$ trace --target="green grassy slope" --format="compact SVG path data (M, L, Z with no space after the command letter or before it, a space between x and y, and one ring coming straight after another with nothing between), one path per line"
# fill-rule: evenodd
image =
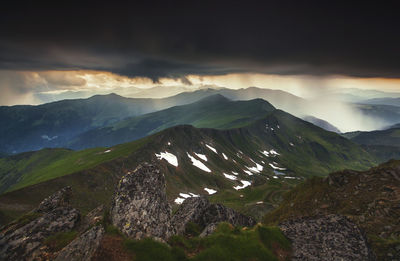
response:
M384 162L391 159L400 159L400 128L397 127L379 131L361 132L362 131L345 133L342 135L356 143L361 145L366 150L381 162Z
M92 130L78 136L69 143L68 147L75 149L81 149L91 147L106 146L110 146L138 139L176 125L189 124L196 127L203 128L208 128L225 129L241 127L245 126L265 116L275 108L266 101L259 99L248 101L230 101L221 95L217 94L205 98L197 102L188 105L178 106L137 117L127 119L106 127Z
M347 168L364 169L375 164L375 160L366 152L357 145L338 135L324 130L281 111L277 110L260 120L246 127L226 130L206 129L198 129L187 125L170 128L143 139L109 148L90 149L76 152L65 150L54 150L53 159L49 163L43 155L52 154L52 150L47 150L11 157L0 160L0 173L3 189L10 191L0 196L0 211L4 222L25 212L37 204L46 195L63 186L70 185L75 191L74 205L83 211L87 211L102 203L106 203L111 197L114 186L120 177L137 166L141 162L146 161L156 163L166 175L167 187L167 196L171 203L182 193L207 194L203 188L213 188L218 192L210 197L211 201L223 203L240 211L258 218L278 204L283 193L305 178L314 175L325 175L332 171ZM164 159L160 160L155 155L165 151L174 154L179 162L177 167L170 164ZM206 172L194 166L187 153L199 160L212 171ZM251 181L251 186L241 190L233 190L234 186L243 185L240 180ZM233 175L232 171L237 173L237 180L233 181L225 177L223 173ZM263 169L258 173L249 173L247 167L255 169L257 164ZM274 150L281 155L267 156L260 152ZM207 158L207 162L198 157L194 153L204 154ZM270 164L286 169L278 172L272 168ZM217 153L213 152L207 145L216 149ZM7 181L7 177L19 177Z
M355 132L345 133L344 136L359 144L366 145L374 145L389 146L400 147L400 128L391 128L391 129L375 131L365 132Z

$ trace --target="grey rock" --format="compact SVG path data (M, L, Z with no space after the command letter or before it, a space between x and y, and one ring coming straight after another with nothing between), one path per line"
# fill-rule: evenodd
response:
M166 192L165 176L156 166L145 163L138 167L135 171L128 174L121 178L113 199L110 213L112 222L122 233L131 238L136 239L141 239L147 237L151 237L160 240L164 240L171 235L170 227L171 217L171 208L167 201Z
M245 226L250 227L255 225L256 221L252 218L244 215L232 209L226 207L220 204L210 204L206 197L194 197L186 199L178 210L175 214L172 219L172 225L174 229L177 234L182 234L185 230L186 225L190 222L195 223L199 225L204 228L211 224L216 224L222 222L226 222L230 223L235 226Z
M203 223L204 224L216 223L221 222L227 222L235 226L240 226L251 227L255 225L256 221L251 217L246 216L240 213L221 204L210 204L208 208L205 211L202 217Z
M77 261L90 260L98 248L103 237L105 232L102 226L95 226L81 235L61 250L55 260L58 261Z
M104 205L101 205L91 211L83 218L82 219L79 229L80 232L83 232L87 230L91 227L97 224L103 220L104 210Z
M191 198L187 198L180 207L175 214L172 219L171 225L174 229L174 233L179 234L184 234L186 226L189 222L196 223L200 225L204 225L202 220L202 216L210 204L206 197L193 197Z
M40 259L42 245L44 239L59 232L66 232L72 230L76 225L80 218L80 214L78 210L66 205L67 203L66 199L70 196L66 195L70 193L70 189L66 188L59 191L42 201L38 208L32 213L38 213L38 216L26 224L20 224L16 223L0 233L0 260L33 260Z
M68 186L56 192L47 198L42 201L39 205L34 211L39 213L43 213L48 212L59 207L68 206L69 206L70 201L72 194L72 190L70 186Z
M301 218L287 221L278 225L286 237L292 241L292 245L293 253L292 260L366 260L375 260L375 256L373 255L361 230L353 223L343 216L335 215L330 215L321 217L307 218Z
M208 224L204 229L199 236L200 238L205 237L211 235L217 228L218 224L216 223L210 223L212 224Z

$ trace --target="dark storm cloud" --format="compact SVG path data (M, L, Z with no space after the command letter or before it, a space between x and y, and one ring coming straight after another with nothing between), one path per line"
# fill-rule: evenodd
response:
M317 2L303 1L272 1L263 3L248 1L239 4L235 2L207 4L203 1L188 1L184 4L175 5L170 0L163 3L117 3L101 4L96 2L75 4L71 2L61 4L57 2L52 5L41 4L31 0L28 4L2 8L0 12L0 68L18 70L48 70L83 69L106 70L129 76L145 76L155 80L161 77L181 78L188 74L223 74L231 72L261 72L281 74L341 74L368 77L400 77L400 34L396 7L388 2L358 5L349 1L343 4L321 1Z

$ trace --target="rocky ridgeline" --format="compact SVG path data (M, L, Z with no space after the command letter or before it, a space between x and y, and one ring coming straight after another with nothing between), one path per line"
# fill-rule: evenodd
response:
M69 199L71 195L71 188L67 187L57 192L43 201L38 208L27 214L23 219L19 220L2 229L0 233L0 260L39 260L44 259L46 252L43 242L46 238L59 232L64 232L71 231L76 225L80 219L80 215L79 211L69 206Z
M172 212L166 196L166 185L164 175L156 166L144 163L135 170L121 178L113 198L110 214L112 224L128 237L134 239L139 239L150 237L164 242L172 235L184 233L186 225L190 222L196 223L205 229L202 235L207 235L213 232L219 222L227 221L234 225L247 226L255 225L254 219L245 216L219 204L212 204L204 197L187 199L176 214L172 217ZM69 201L72 193L70 187L66 187L43 200L38 207L23 218L3 228L0 235L0 260L43 260L54 259L58 261L83 260L91 260L97 253L103 241L105 230L99 223L102 218L104 207L100 206L81 219L79 211L69 206ZM61 232L67 232L73 230L79 232L78 236L59 252L53 252L44 243L47 238Z
M194 223L200 226L204 231L199 236L206 236L214 232L219 222L228 222L236 226L253 226L257 223L252 219L220 204L211 204L206 197L195 197L186 199L173 216L166 195L166 185L164 175L156 166L144 163L134 171L122 177L114 194L110 211L111 223L129 238L138 239L149 237L165 242L170 236L185 233L186 228L189 223ZM0 260L90 260L95 257L101 257L101 251L107 245L105 231L100 223L104 210L103 206L96 208L85 217L81 219L78 211L70 206L71 188L67 187L59 191L42 201L38 208L29 213L26 217L3 228L0 233ZM346 218L336 215L330 215L314 218L302 218L285 222L279 225L283 232L293 243L293 260L374 260L363 235L358 227ZM78 231L78 236L59 252L52 252L44 243L45 239L60 232L73 231ZM333 177L331 184L342 184L352 183L340 177Z
M340 260L347 261L358 260L362 261L375 260L375 258L368 246L367 241L363 234L357 226L346 218L338 215L330 215L310 218L301 218L284 222L279 225L284 235L292 241L292 260Z

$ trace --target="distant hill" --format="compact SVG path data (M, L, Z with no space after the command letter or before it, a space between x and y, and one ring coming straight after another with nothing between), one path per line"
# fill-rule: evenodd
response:
M362 131L345 133L344 132L343 136L350 139L355 142L359 144L366 145L377 145L397 147L400 148L400 128L392 128L390 129L367 132L360 132Z
M387 127L400 122L400 107L396 106L379 104L352 104L351 106L355 109L361 112L362 117L368 118L368 117L372 118L376 120L378 126L378 124L384 127L386 126Z
M225 129L242 127L264 117L275 109L271 104L261 99L246 101L231 101L219 94L215 94L202 99L199 101L191 104L174 107L136 117L129 118L108 126L88 131L78 136L65 145L73 149L82 149L92 147L110 146L138 139L176 125L189 124L201 128L208 128Z
M48 147L62 147L72 139L85 132L112 124L129 117L138 116L176 106L192 103L212 95L221 94L230 99L239 100L261 98L269 100L273 100L279 104L281 100L301 100L301 99L288 93L278 91L254 88L237 90L223 89L213 90L215 89L205 89L193 92L182 93L171 97L161 99L133 98L126 98L115 94L103 95L97 95L87 99L76 99L59 101L36 106L0 106L0 151L7 153L18 153L26 151L37 150Z
M368 104L383 105L400 106L400 98L398 97L394 98L390 97L387 97L383 98L378 98L370 99L363 101L364 104Z
M341 131L337 128L328 122L324 120L311 116L306 116L302 118L304 119L303 120L307 121L311 123L328 131L336 132L337 133L341 133Z

